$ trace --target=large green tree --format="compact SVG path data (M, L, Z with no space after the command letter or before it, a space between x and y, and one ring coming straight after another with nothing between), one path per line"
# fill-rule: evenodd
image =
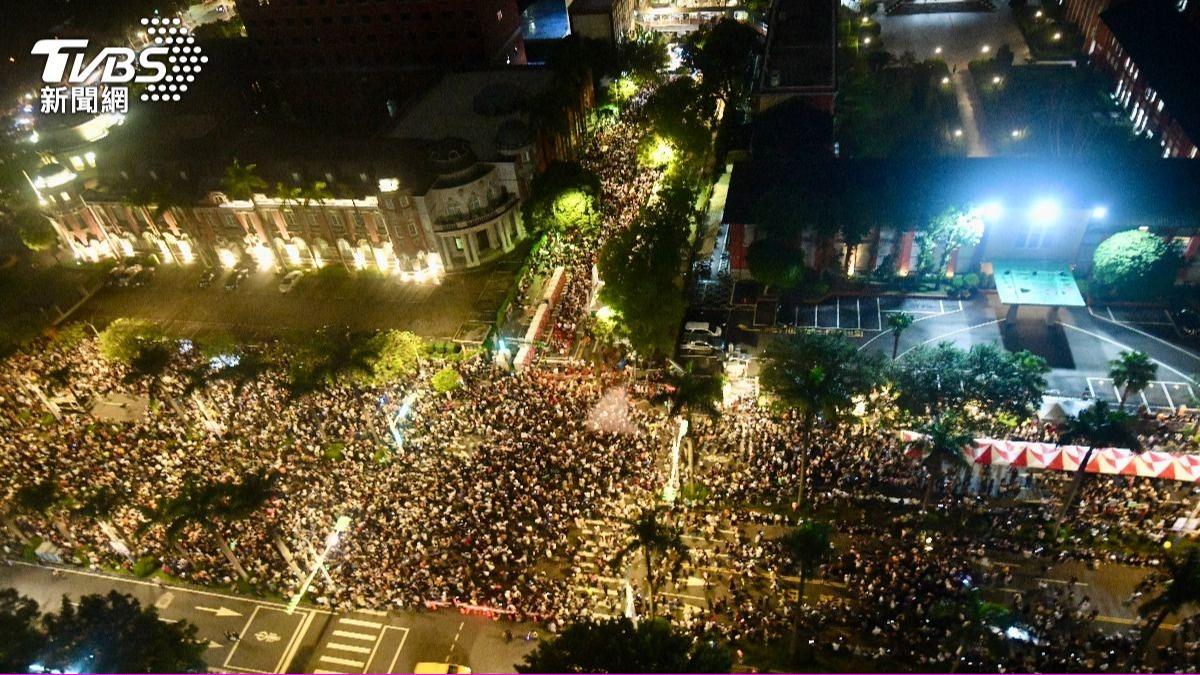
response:
M585 621L569 625L558 637L542 641L516 668L519 673L728 673L733 666L733 655L727 647L710 639L695 640L688 634L675 631L667 620L643 620L635 624L627 618L599 621Z
M375 374L374 366L379 361L382 344L370 336L341 329L328 328L310 334L296 335L294 341L295 351L290 362L288 387L294 397L324 388L340 384L369 381Z
M922 462L929 474L920 509L925 510L935 489L942 485L947 465L953 469L960 469L969 466L965 450L973 443L973 434L966 427L961 416L953 413L943 413L932 419L922 427L923 436L914 443L926 452Z
M661 520L661 511L657 508L645 509L636 519L628 522L630 540L616 555L612 563L617 566L628 556L641 551L648 591L649 614L651 619L656 617L658 591L661 581L658 565L665 560L673 560L676 568L688 557L688 549L682 538L682 533L679 528Z
M982 240L983 225L980 219L956 207L949 207L936 216L923 228L917 233L917 240L921 248L919 266L922 272L932 274L940 277L946 274L949 261L953 253L964 246L975 246Z
M40 613L36 602L19 594L16 589L0 589L0 651L0 672L14 673L27 672L30 665L34 663L44 647L45 637L39 625Z
M828 523L817 521L806 521L789 531L781 541L786 556L792 563L800 580L796 604L793 611L793 624L789 647L791 658L795 663L799 652L802 610L806 603L805 594L808 580L816 573L817 569L828 557L832 550L832 529Z
M242 165L238 159L234 159L226 169L221 181L222 189L233 199L250 199L253 193L266 190L268 186L265 180L261 178L257 172L257 164Z
M1182 260L1178 247L1163 237L1138 230L1127 230L1113 235L1100 244L1095 251L1091 276L1094 290L1099 294L1131 299L1149 299L1161 297L1167 293L1173 285Z
M615 58L616 72L629 75L643 82L656 80L661 70L666 67L668 59L667 43L663 34L656 31L639 29L632 35L618 42L615 48Z
M601 251L598 267L604 285L600 292L601 300L619 314L627 329L630 344L641 358L652 359L670 354L685 310L682 283L682 267L695 217L692 207L694 192L667 186L653 203L645 207L631 226L610 238Z
M1117 359L1110 361L1110 376L1116 386L1120 391L1119 408L1123 410L1127 399L1130 394L1136 394L1144 390L1155 378L1157 374L1157 364L1152 361L1145 352L1121 350Z
M530 188L530 195L522 204L524 220L529 226L541 230L592 230L599 224L601 215L599 210L600 182L596 176L576 162L556 161L534 179Z
M789 243L771 238L764 238L754 242L747 248L746 261L750 271L754 278L768 287L784 290L794 288L804 281L805 273L802 253Z
M112 591L106 595L84 595L74 602L64 597L59 613L45 616L43 620L47 641L40 662L49 670L60 672L115 673L205 672L206 666L202 658L207 644L197 638L197 627L187 622L162 622L155 607L144 607L132 596Z
M716 112L716 98L704 87L690 77L678 77L657 88L645 103L644 110L650 127L656 136L667 141L685 156L682 158L693 164L705 155L710 145Z
M129 369L125 377L125 382L134 382L138 380L144 380L147 384L147 397L151 402L156 401L160 382L169 369L177 351L172 342L157 340L152 341L144 340L138 344L136 352L129 363Z
M699 72L705 86L711 89L728 102L736 104L742 100L748 92L756 58L762 49L762 39L758 32L747 24L728 18L723 18L687 35L683 42L683 62L686 67Z
M139 531L144 531L154 524L163 525L168 540L174 542L187 527L197 525L209 531L216 540L222 553L236 573L244 579L249 577L221 530L220 525L244 520L253 515L273 497L276 491L277 475L259 470L246 473L235 481L227 480L203 481L193 477L186 478L182 489L175 496L160 500L155 509L147 511L148 519Z
M12 218L21 242L30 250L36 252L48 251L54 247L58 241L58 234L48 217L35 207L26 207L16 212Z
M129 365L145 345L166 341L165 333L154 323L146 320L122 318L113 321L99 334L98 343L100 353L105 359Z
M1120 410L1112 410L1106 401L1100 401L1065 421L1059 434L1058 443L1067 445L1084 444L1088 447L1077 469L1069 491L1063 501L1059 516L1059 523L1063 522L1075 507L1080 490L1087 475L1085 470L1095 450L1102 448L1117 447L1136 449L1139 445L1136 434L1130 429L1134 418Z
M760 376L762 386L779 399L782 404L799 412L801 417L802 442L794 451L799 465L797 503L804 504L807 461L813 428L818 417L833 422L853 407L853 397L868 393L876 381L879 365L875 358L861 354L841 336L823 333L799 333L770 343L765 352L765 365Z
M1050 371L1045 360L1027 352L1008 352L992 344L976 344L967 352L946 341L935 346L919 346L907 352L890 371L892 380L898 391L900 406L910 413L920 415L931 414L936 410L958 408L970 403L982 409L1004 412L1022 419L1031 414L1040 403L1046 387L1045 375Z
M402 380L416 373L424 348L424 343L418 335L407 331L389 330L378 333L370 339L373 344L372 352L376 356L371 365L372 381L378 384L391 384Z
M1156 633L1168 616L1189 610L1193 615L1200 604L1200 546L1195 543L1187 543L1169 556L1162 567L1148 579L1154 593L1138 607L1138 612L1146 622L1136 654L1139 660L1144 658L1147 650Z

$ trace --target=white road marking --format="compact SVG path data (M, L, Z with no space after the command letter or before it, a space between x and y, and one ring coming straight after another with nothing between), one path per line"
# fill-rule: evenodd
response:
M1113 323L1170 347L1200 362L1200 356L1193 352L1180 346L1162 339L1149 333L1142 331L1134 326L1122 321L1113 320L1109 323ZM1093 312L1089 306L1088 311L1090 315L1103 321L1108 321L1110 320ZM1184 377L1194 384L1195 380Z
M988 326L998 324L1006 320L1004 319L997 319L963 328L939 335L907 349L898 356L897 360L903 357L918 347L938 341L950 336Z
M451 657L459 639L463 628L465 625L465 621L461 622L453 639L452 643L445 659L443 660L446 662L451 662Z
M1134 348L1107 337L1070 324L1059 321L1058 325L1078 331L1118 347L1125 350L1138 351ZM1151 360L1181 377L1189 383L1197 385L1196 381L1184 373L1156 359L1151 358ZM1170 346L1174 346L1153 336L1138 330L1130 326L1118 323L1121 326L1157 340ZM1181 348L1175 347L1182 352L1200 360L1200 358Z
M334 630L331 635L338 637L362 640L370 641L376 639L376 636L371 634L361 633L339 630Z
M405 643L409 634L409 628L389 626L384 630L385 634L387 629L398 630L404 630L404 635L389 665L388 672L393 674L395 671L396 664L402 652Z
M313 671L314 675L349 675L341 671L334 671L319 669L314 669Z
M339 618L337 623L342 623L353 626L378 629L382 628L383 624L379 622L369 621L357 619L343 618Z
M370 648L338 643L327 643L326 648L335 650L353 652L363 654L370 654L372 650Z
M319 659L319 661L332 663L338 665L348 666L358 668L364 668L365 663L358 661L325 655L322 655Z
M54 567L63 573L102 579L115 582L160 588L170 588L173 592L187 593L240 602L254 604L258 606L285 609L286 604L202 590L173 586L166 586L156 581L147 581L114 575L60 567ZM40 569L47 569L43 565L17 560L9 560L10 564ZM333 613L328 610L308 608L305 611L328 615Z

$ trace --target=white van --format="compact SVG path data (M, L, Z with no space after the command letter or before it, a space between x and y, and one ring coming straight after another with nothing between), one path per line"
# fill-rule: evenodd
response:
M684 328L685 332L694 333L700 333L714 337L721 336L721 331L720 327L714 327L708 322L697 321L685 322Z

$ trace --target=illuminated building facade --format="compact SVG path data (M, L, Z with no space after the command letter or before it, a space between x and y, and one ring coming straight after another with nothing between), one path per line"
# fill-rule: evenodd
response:
M1195 64L1200 64L1200 27L1187 17L1197 13L1187 0L1142 0L1118 4L1100 13L1087 48L1091 62L1108 73L1116 83L1112 95L1130 117L1136 131L1158 140L1164 158L1197 158L1200 141L1200 72Z
M478 160L464 140L450 139L433 143L379 139L363 140L330 138L307 144L268 135L246 143L237 154L244 167L253 164L266 185L286 187L254 190L249 197L234 198L221 188L220 171L198 176L186 162L152 162L137 176L132 165L100 163L101 179L89 181L58 163L47 164L30 179L44 208L56 223L61 239L79 260L152 256L161 264L200 263L230 267L249 262L263 270L313 269L336 263L351 269L370 269L416 281L435 279L444 271L475 267L510 251L527 235L518 210L521 195L508 188L502 176L516 169ZM159 186L146 192L132 186L139 184ZM270 157L257 153L271 148Z

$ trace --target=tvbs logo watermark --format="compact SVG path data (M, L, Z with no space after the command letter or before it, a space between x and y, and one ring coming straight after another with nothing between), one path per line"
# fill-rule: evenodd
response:
M85 39L47 39L38 41L30 53L47 57L42 76L44 85L40 91L41 113L46 114L123 114L128 112L131 85L141 86L140 101L179 102L208 60L179 18L141 18L146 44L142 48L106 47L90 59L85 52L90 42Z

